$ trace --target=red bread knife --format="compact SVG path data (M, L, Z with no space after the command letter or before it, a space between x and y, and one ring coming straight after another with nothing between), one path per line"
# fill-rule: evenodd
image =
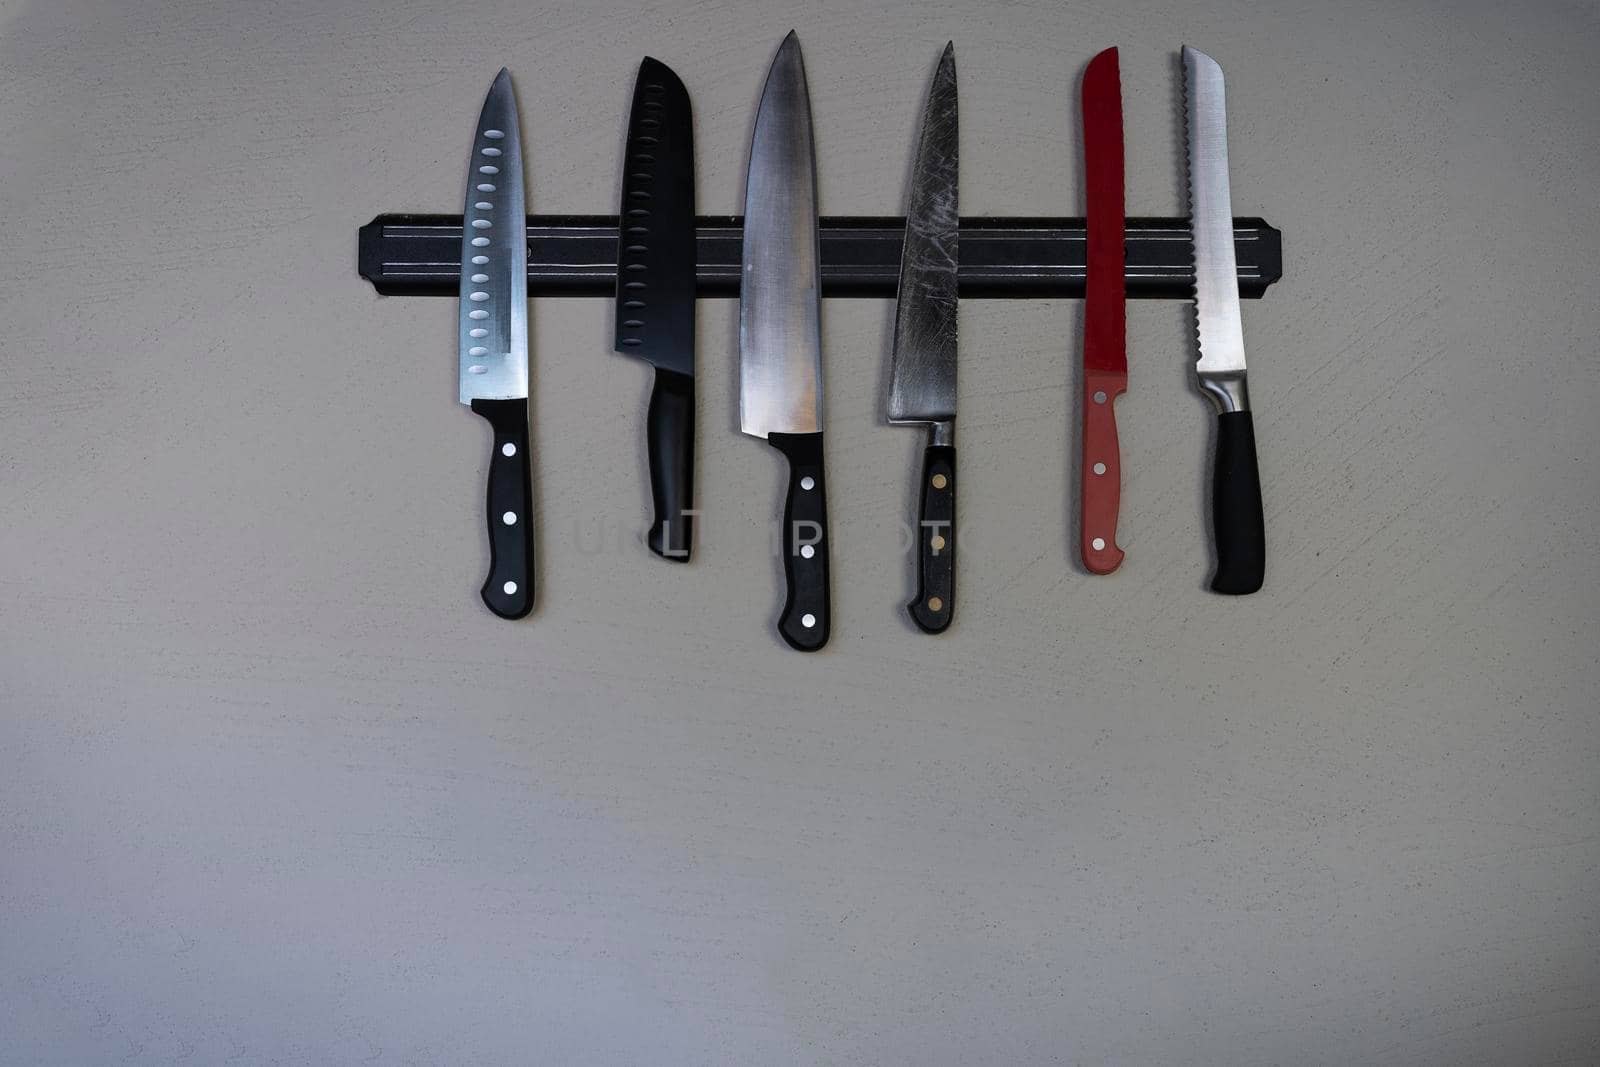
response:
M1082 78L1082 97L1086 182L1087 252L1083 354L1083 426L1081 475L1080 540L1083 563L1092 574L1109 574L1117 569L1125 555L1115 542L1120 500L1120 453L1113 404L1128 384L1125 328L1124 155L1118 51L1112 47L1093 57Z

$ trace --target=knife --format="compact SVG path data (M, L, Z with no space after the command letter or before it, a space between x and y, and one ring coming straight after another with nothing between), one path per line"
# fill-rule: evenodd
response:
M959 240L958 179L959 170L957 78L952 42L939 60L924 108L919 145L911 177L900 271L886 415L891 424L927 425L929 438L923 459L919 510L915 538L918 548L918 594L906 609L917 626L927 633L942 633L953 619L956 540L955 427Z
M507 619L522 618L532 610L534 590L528 412L526 213L518 115L509 72L502 68L488 92L472 143L464 208L459 319L459 400L490 423L494 431L486 498L491 564L481 597L493 613Z
M688 93L678 76L667 66L648 56L641 63L636 80L625 150L619 226L615 350L640 358L655 367L646 431L654 520L645 538L650 550L665 559L686 563L691 556L695 425L695 303L696 247L692 119Z
M1109 574L1117 569L1125 555L1116 542L1120 495L1120 450L1113 403L1128 385L1125 326L1124 155L1118 49L1110 48L1093 57L1081 81L1086 183L1087 243L1083 352L1083 425L1080 482L1080 550L1085 567L1093 574Z
M1182 49L1185 77L1188 184L1193 230L1199 386L1219 411L1213 482L1213 521L1217 567L1210 587L1216 592L1235 595L1254 593L1263 585L1265 558L1264 520L1252 419L1248 400L1227 160L1224 78L1220 68L1209 56L1186 46Z
M822 411L819 252L811 114L802 54L797 36L792 30L780 47L769 70L755 122L746 184L740 304L740 420L743 433L763 438L786 456L790 468L780 546L787 588L786 601L778 620L778 631L794 649L813 652L824 646L831 631Z

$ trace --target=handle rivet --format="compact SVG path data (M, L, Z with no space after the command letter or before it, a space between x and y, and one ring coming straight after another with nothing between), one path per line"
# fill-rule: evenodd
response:
M799 553L802 558L808 559L813 558L815 551L814 546L807 544L799 547Z
M1094 474L1099 475L1105 475L1107 468L1103 462L1096 462L1092 468Z
M518 589L517 583L513 581L506 581L503 586L503 592L507 595L514 595Z
M1105 549L1106 543L1103 538L1095 537L1091 542L1091 546L1094 550L1099 551Z
M508 526L512 526L516 524L517 520L517 514L513 511L506 511L502 517L502 522Z
M515 456L518 447L513 443L508 442L502 445L501 451L504 456L509 457Z
M936 489L944 489L948 483L947 477L942 474L935 474L931 480L932 486Z
M815 487L815 480L810 476L805 476L800 481L800 486L803 490L810 491Z
M800 621L803 627L808 629L813 628L816 624L816 618L813 614L807 613L802 616Z
M943 608L943 603L942 598L936 596L930 598L927 603L929 610L936 613L941 612Z
M943 536L935 534L931 540L931 546L934 551L939 551L944 549L946 542Z
M1097 390L1093 395L1092 400L1097 404L1105 404L1108 395L1102 390Z

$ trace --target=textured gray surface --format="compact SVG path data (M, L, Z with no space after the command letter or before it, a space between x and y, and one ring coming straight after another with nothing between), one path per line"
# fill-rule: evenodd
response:
M5 322L0 442L0 1058L14 1062L1044 1063L1593 1062L1600 1054L1597 489L1597 23L1593 5L1234 3L803 5L715 0L634 14L604 5L13 2L0 7L0 314ZM947 37L958 41L968 214L1076 213L1076 74L1100 46L1122 45L1132 213L1180 211L1177 47L1186 40L1215 55L1229 75L1236 205L1285 229L1287 276L1245 315L1272 552L1265 592L1242 602L1207 595L1202 476L1211 415L1188 380L1181 307L1149 302L1131 309L1132 389L1119 406L1125 450L1124 570L1092 580L1071 563L1068 464L1078 310L1071 302L967 302L962 318L963 607L950 635L929 640L901 619L913 577L896 544L920 442L879 422L888 305L829 300L825 313L836 604L834 643L815 659L790 653L770 631L779 592L764 538L779 500L780 456L737 433L733 302L701 309L703 550L690 570L660 564L640 546L645 367L611 353L607 302L539 300L532 310L543 603L526 625L497 622L478 603L485 426L456 405L450 301L379 299L354 274L354 228L381 210L452 211L482 87L503 63L519 78L533 211L610 211L632 68L647 50L677 67L696 96L702 211L735 209L756 95L773 48L793 24L806 45L826 214L896 211L926 80Z

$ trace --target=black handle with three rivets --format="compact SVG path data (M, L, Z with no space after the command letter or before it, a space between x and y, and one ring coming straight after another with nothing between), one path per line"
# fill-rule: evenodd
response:
M519 619L531 613L534 601L534 551L532 530L528 416L527 399L473 399L472 410L490 422L495 434L487 481L487 522L491 554L490 571L482 590L482 599L492 612L505 619Z
M953 618L955 577L956 523L955 448L951 445L932 445L925 450L916 536L919 586L916 598L907 608L917 627L930 634L940 633L948 628Z
M771 433L767 441L787 457L790 469L780 547L787 587L786 601L778 622L779 632L787 643L799 651L817 651L827 643L830 631L830 589L828 563L829 542L826 511L822 432L797 434Z

